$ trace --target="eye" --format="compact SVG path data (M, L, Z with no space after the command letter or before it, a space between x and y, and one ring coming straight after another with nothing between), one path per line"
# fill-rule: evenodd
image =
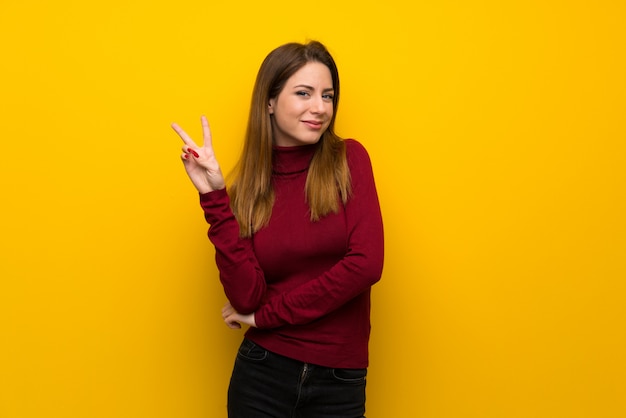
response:
M309 94L307 91L301 90L303 91L298 91L297 90L296 95L305 97L310 95Z
M334 95L332 94L325 94L321 97L325 100L333 101L332 100L334 99Z

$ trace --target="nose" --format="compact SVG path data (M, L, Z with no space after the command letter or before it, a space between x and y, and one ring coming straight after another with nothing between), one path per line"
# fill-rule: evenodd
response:
M311 106L310 109L312 113L317 114L321 114L325 112L326 110L325 104L323 98L319 97L315 97L311 102Z

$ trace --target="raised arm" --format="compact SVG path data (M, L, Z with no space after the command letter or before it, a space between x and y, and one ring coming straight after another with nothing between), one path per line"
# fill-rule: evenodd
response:
M209 237L216 249L216 263L220 272L220 279L223 285L226 296L234 308L239 312L250 313L256 310L263 299L266 289L264 274L260 268L252 250L250 240L239 238L239 227L230 207L229 200L225 187L225 181L213 149L210 127L206 117L202 116L201 120L203 136L203 146L198 146L185 131L176 124L172 124L172 128L180 137L184 143L181 158L189 178L200 194L200 200L207 222L211 225L209 229Z

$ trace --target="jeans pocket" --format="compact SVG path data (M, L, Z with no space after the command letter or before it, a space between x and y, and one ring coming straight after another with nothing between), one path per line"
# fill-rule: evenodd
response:
M356 369L336 368L332 370L332 375L334 379L341 382L350 383L360 383L365 381L367 374L367 368Z
M248 360L255 361L261 361L266 359L268 355L268 351L249 340L248 339L244 339L238 350L238 357Z

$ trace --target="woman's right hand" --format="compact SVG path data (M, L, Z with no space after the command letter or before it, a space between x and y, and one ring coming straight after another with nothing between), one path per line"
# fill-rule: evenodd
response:
M209 124L205 116L201 116L203 136L203 146L199 147L187 134L187 133L174 122L171 126L185 144L182 148L183 152L181 156L185 169L190 179L200 194L202 194L225 188L225 181L218 162L215 156L212 144L212 139Z

